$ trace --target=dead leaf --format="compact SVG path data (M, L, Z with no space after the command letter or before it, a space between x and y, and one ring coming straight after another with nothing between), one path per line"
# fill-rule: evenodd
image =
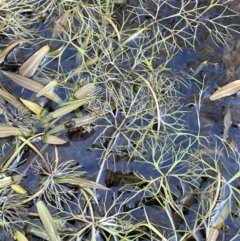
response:
M50 50L50 46L49 45L45 45L42 47L27 59L19 69L19 74L25 77L31 77L35 72L39 66L45 56L49 51Z
M10 79L24 88L25 88L32 91L38 93L41 89L45 86L37 82L32 80L33 79L27 78L25 77L17 74L5 71L2 71L2 73Z
M228 96L235 94L236 92L240 90L240 80L235 80L237 81L234 81L224 86L218 90L210 96L210 100L212 101Z
M228 137L229 128L230 128L232 123L231 114L231 108L228 107L224 117L224 127L223 138L225 141Z

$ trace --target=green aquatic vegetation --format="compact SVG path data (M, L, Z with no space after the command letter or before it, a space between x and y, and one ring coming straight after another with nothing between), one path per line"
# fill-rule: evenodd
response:
M79 189L90 199L95 197L95 195L91 188L97 189L109 190L109 189L95 182L82 178L81 177L86 173L83 171L79 171L79 167L74 160L70 160L63 162L59 157L57 149L55 147L55 156L49 163L49 168L47 169L40 163L34 166L34 168L38 175L42 176L39 187L37 188L36 192L39 196L43 196L44 200L48 203L55 203L57 208L62 209L64 204L68 203L70 200L75 199Z
M7 195L13 180L7 176L2 177L1 195L7 199L18 200L12 209L4 204L5 212L5 227L12 233L15 228L20 229L21 225L15 227L15 223L21 222L25 225L28 221L21 216L15 206L21 210L24 204L38 198L48 205L50 214L57 210L62 225L56 225L60 237L69 240L81 239L89 240L163 240L210 239L229 217L233 220L239 215L239 155L228 150L228 144L210 130L206 134L202 120L201 112L204 104L205 80L197 79L202 73L202 63L193 74L194 78L178 68L177 55L187 47L197 51L202 42L222 47L227 42L227 38L239 33L239 27L230 21L237 21L238 14L229 9L226 2L215 0L209 1L171 0L155 1L95 1L26 1L14 5L11 1L0 7L1 33L9 39L31 39L44 53L39 59L32 56L25 62L20 59L19 73L32 79L7 71L4 61L8 61L8 54L13 55L18 63L18 57L14 51L22 53L24 58L31 55L25 46L15 47L20 40L2 46L2 57L3 73L17 84L37 93L37 97L44 96L56 103L47 100L48 107L41 107L28 97L21 96L22 103L14 96L1 89L0 94L9 104L1 103L1 113L3 121L10 129L1 126L2 137L14 135L13 141L9 141L10 145L17 144L10 157L6 157L2 166L4 171L21 154L24 146L28 145L42 158L41 162L31 157L26 170L32 165L39 183L29 197ZM50 160L44 156L49 152L49 144L63 144L67 141L49 134L63 134L80 127L87 130L95 129L96 134L92 147L102 151L99 161L93 164L100 166L97 174L90 173L98 182L87 180L76 161L60 158L56 148L55 157ZM113 183L113 191L107 193L105 199L99 194L110 190L97 182L104 183L105 169L115 172L134 173L136 183L129 183L123 186ZM189 110L185 105L189 97L185 95L185 89L192 91L193 84L186 79L194 80L196 86L193 107ZM45 235L41 225L34 224L36 234ZM194 121L194 131L187 125L186 116ZM42 149L36 142L39 137L47 144ZM13 169L18 172L24 166L19 162ZM38 215L30 213L39 221ZM34 27L41 22L40 28ZM70 145L77 144L70 140ZM26 233L34 233L26 229Z

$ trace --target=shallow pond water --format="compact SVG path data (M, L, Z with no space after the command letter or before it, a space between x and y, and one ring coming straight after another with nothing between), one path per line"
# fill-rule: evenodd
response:
M54 220L59 240L212 240L239 240L239 171L240 161L238 152L240 147L238 126L240 119L238 110L239 102L237 94L210 102L209 97L220 87L239 78L239 13L232 1L186 1L182 0L146 1L129 0L125 1L44 1L38 2L26 0L19 5L5 5L9 12L0 8L1 17L17 18L22 27L11 25L2 29L0 46L2 51L18 36L31 41L17 46L8 52L1 63L1 70L11 73L19 73L19 67L42 46L49 45L50 49L30 79L45 86L55 80L59 81L52 90L61 101L44 97L36 97L37 93L27 90L1 72L1 89L18 98L13 103L8 99L1 103L1 121L3 125L20 128L22 135L1 137L1 176L2 184L9 176L11 181L0 188L0 240L12 240L17 229L30 240L49 240L49 234L36 207L40 200L44 202ZM43 106L44 110L38 117L30 111L26 114L27 118L37 118L36 124L23 123L19 116L18 108L12 104L21 103L20 97ZM62 145L55 145L33 138L33 147L25 143L24 151L20 150L11 163L7 165L18 148L25 140L36 135L45 136L49 132L67 142ZM90 98L71 111L61 115L55 111L85 98ZM18 183L27 190L27 194L15 193L10 186L14 183ZM76 93L92 83L95 87L78 99ZM83 124L75 127L71 118L94 117L92 121L81 119ZM225 118L229 107L232 119L227 132ZM219 233L212 239L211 235L219 229ZM16 16L10 11L18 11Z

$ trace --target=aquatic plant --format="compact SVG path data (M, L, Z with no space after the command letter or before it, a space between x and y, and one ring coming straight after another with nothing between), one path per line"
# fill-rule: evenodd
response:
M239 155L228 141L227 135L231 136L230 120L222 138L222 126L218 125L219 131L215 133L216 123L206 123L202 114L207 105L206 94L207 78L204 69L209 70L210 59L204 56L204 61L187 53L186 67L179 59L180 52L200 53L203 41L211 50L221 48L229 38L239 34L239 14L230 8L231 1L212 0L208 1L175 0L125 1L54 1L31 1L25 0L18 3L6 2L0 6L0 12L2 44L0 56L2 78L12 85L2 84L0 91L1 103L1 121L0 132L2 148L10 149L2 160L0 200L0 225L13 236L15 231L27 226L25 234L48 239L50 235L41 211L37 213L25 212L26 204L31 204L36 198L41 199L37 204L48 216L54 231L55 237L70 240L80 239L93 240L184 240L188 239L203 240L215 240L224 233L224 222L235 222L239 216ZM99 151L99 161L78 157L71 160L60 155L56 146L54 157L51 158L51 145L64 145L63 152L74 146L75 150L86 146L61 138L66 133L80 129L94 134L89 145L92 151ZM36 186L24 196L20 195L24 174L30 173L33 167ZM82 160L90 166L99 166L96 173L81 170ZM14 181L9 171L22 173L18 181ZM30 157L23 156L25 145L31 148ZM111 181L107 183L105 174L110 171L114 174ZM187 61L194 61L195 71L191 70ZM230 237L238 239L239 232ZM38 157L32 156L32 150L37 153ZM20 192L13 195L13 190ZM105 187L105 183L113 189Z

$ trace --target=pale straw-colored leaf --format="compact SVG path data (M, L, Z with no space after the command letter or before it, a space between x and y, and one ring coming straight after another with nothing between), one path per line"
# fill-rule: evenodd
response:
M93 57L86 62L86 66L90 66L95 64L99 59L97 56L95 56Z
M45 92L44 96L49 99L58 104L60 104L64 101L53 91L50 91L46 93Z
M204 66L206 66L206 65L208 61L206 61L208 60L204 61L201 63L193 74L192 76L194 77L195 76L201 71Z
M89 83L82 87L74 93L74 97L78 99L80 99L84 97L88 94L92 92L94 88L95 84L93 83Z
M213 101L224 97L229 96L234 94L240 90L240 80L235 80L237 81L234 81L222 87L216 91L210 96L210 100Z
M22 87L37 93L42 89L44 88L44 85L41 84L31 79L17 74L5 71L2 71L2 73L13 81L21 86L23 86Z
M0 189L4 188L5 187L10 186L13 182L13 181L11 177L3 177L5 178L1 178L0 181Z
M31 101L20 98L20 99L22 102L27 108L38 116L41 116L44 112L44 108L37 104Z
M56 118L60 117L69 113L83 105L87 102L88 102L88 99L82 99L84 100L80 100L69 102L68 103L68 104L62 107L61 107L53 112L52 113L51 115L53 119Z
M52 217L50 213L44 203L41 200L37 202L36 205L38 213L48 236L50 241L59 241L61 240L57 230L56 226Z
M55 81L52 81L48 84L45 86L44 87L44 88L37 93L36 97L40 97L46 94L50 91L55 87L57 86L59 82L57 80L53 80Z
M120 34L116 25L111 19L106 16L103 16L111 25L116 33L117 34L118 42L121 42L121 38Z
M232 121L231 113L231 109L232 108L228 107L224 117L224 127L223 138L225 141L228 137L229 128L231 127Z
M31 77L35 72L39 66L45 56L49 51L50 50L50 46L49 45L45 45L38 50L26 60L23 64L19 69L20 76L21 75L25 77Z
M70 11L68 10L63 13L63 14L58 20L55 25L53 30L52 39L54 39L58 37L62 32L63 31L63 27L65 27L70 13Z
M42 135L42 140L44 143L56 145L61 145L66 143L66 141L56 136L52 135L44 135L43 137Z
M0 63L2 63L10 51L18 45L22 43L22 42L26 42L30 43L30 41L21 39L17 40L13 42L0 52Z
M225 199L227 200L221 200L216 206L214 210L215 214L211 218L211 223L210 221L211 228L209 233L207 236L207 241L216 241L219 233L219 231L222 227L226 219L230 212L230 203L229 199Z
M67 130L63 124L59 124L61 125L58 125L53 128L46 133L48 135L50 135L55 134L60 132L65 131Z
M3 89L0 88L0 97L10 103L17 108L24 108L24 107L12 94L8 92Z
M0 126L0 138L8 137L11 136L15 136L22 135L22 133L17 127L7 126Z

